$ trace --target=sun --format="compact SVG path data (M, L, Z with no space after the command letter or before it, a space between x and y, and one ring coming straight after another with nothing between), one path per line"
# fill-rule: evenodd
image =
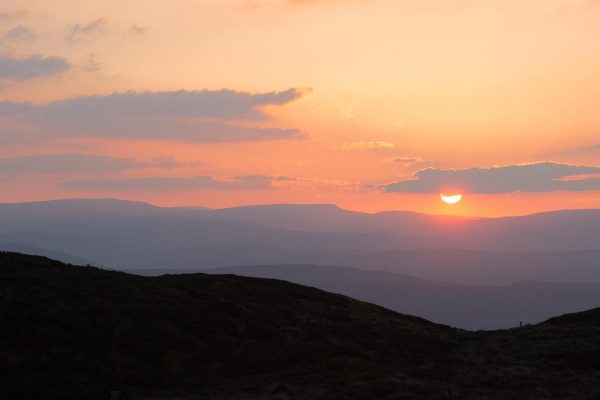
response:
M459 202L462 198L462 196L461 194L457 194L449 195L440 194L440 198L443 199L441 200L448 204L455 204Z

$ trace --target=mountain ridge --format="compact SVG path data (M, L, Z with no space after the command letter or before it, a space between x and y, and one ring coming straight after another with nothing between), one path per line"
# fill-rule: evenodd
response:
M18 243L62 253L115 268L148 268L159 262L161 267L207 268L243 264L281 264L300 263L385 269L436 280L464 279L467 283L470 276L478 276L481 282L485 281L485 276L476 269L465 276L459 264L463 257L470 266L498 265L497 258L506 261L496 271L512 270L506 277L498 273L490 274L501 281L486 284L504 283L507 279L530 277L519 275L519 271L546 273L543 267L547 264L559 280L594 279L600 269L599 256L574 252L600 251L600 212L576 211L549 215L493 219L472 219L456 217L439 217L410 213L375 215L345 211L333 206L292 206L261 206L231 210L200 210L185 208L161 208L142 203L105 199L101 200L70 200L20 205L0 205L0 243ZM556 253L563 266L573 266L569 271L557 266L544 253ZM436 254L434 258L414 255L418 249ZM444 256L451 264L456 277L446 272ZM516 257L531 260L531 267L521 265ZM415 263L406 266L400 263L413 258ZM524 253L540 253L535 258ZM457 256L459 250L465 251L465 256ZM414 273L420 267L425 275ZM451 252L443 249L458 249Z
M418 215L436 217L450 217L460 219L496 219L530 217L528 216L570 213L600 213L600 209L595 208L581 209L560 209L536 212L527 214L511 215L505 215L492 217L488 216L464 216L449 214L432 214L407 210L386 210L373 212L369 212L347 209L341 207L334 203L270 203L221 207L189 206L159 206L146 201L125 199L110 197L100 197L98 198L65 198L45 200L18 202L8 202L0 203L0 207L5 206L13 206L24 205L28 206L50 204L91 204L113 204L133 205L142 207L166 210L182 210L215 211L219 211L273 207L279 208L292 207L290 208L312 207L332 209L345 212L365 215L370 216L392 214L397 213Z

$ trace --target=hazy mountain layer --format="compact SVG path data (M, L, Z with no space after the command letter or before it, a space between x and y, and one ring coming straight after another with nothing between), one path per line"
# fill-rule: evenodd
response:
M431 279L473 284L497 285L526 280L550 280L574 282L600 282L600 210L563 211L520 217L485 219L434 216L404 212L391 212L372 214L345 211L334 206L320 205L271 205L217 210L190 208L161 208L142 203L107 199L103 200L64 200L49 202L0 205L0 243L15 243L61 253L107 266L125 268L206 268L236 265L305 263L327 265L340 265L399 272Z

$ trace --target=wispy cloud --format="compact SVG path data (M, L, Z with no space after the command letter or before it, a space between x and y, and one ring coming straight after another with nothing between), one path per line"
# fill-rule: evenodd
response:
M363 150L384 149L390 149L395 148L395 145L392 143L384 141L356 141L352 142L347 142L342 144L342 148L350 150Z
M29 28L23 25L17 25L8 30L5 34L2 41L5 42L30 42L36 39L36 34Z
M130 28L131 32L135 33L136 34L145 34L149 29L149 27L145 25L135 23L133 24L132 24Z
M103 179L81 180L63 182L60 185L67 188L87 190L112 191L124 192L137 191L154 191L158 192L171 191L189 191L205 189L231 190L235 189L240 190L255 190L276 189L280 188L273 183L285 181L292 178L255 175L243 176L226 179L217 179L210 176L176 177L159 176L138 178L122 179Z
M95 53L91 53L86 56L86 57L83 63L83 69L88 72L95 72L100 71L103 67L101 63L97 61Z
M12 21L20 19L25 18L29 13L28 9L24 8L14 9L16 10L6 11L0 11L0 22Z
M418 171L413 179L405 180L385 185L384 189L388 192L427 193L438 193L450 190L471 193L496 194L500 193L521 192L581 191L594 190L600 190L600 167L574 165L546 162L529 164L501 166L488 168L472 168L460 170L449 169L447 170L431 168Z
M421 163L423 160L419 157L400 156L397 156L393 157L388 157L381 159L381 162L385 164L394 164L404 166L408 166L413 165L417 163Z
M107 30L108 20L105 18L99 18L87 24L76 24L72 26L69 30L67 34L67 40L73 42L89 42L93 41L104 34Z

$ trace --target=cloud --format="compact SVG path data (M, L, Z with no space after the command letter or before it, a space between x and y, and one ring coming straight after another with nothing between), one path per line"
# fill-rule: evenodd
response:
M147 26L135 23L133 24L132 24L130 28L131 32L138 34L145 34L149 29L149 27Z
M96 55L95 53L91 53L86 56L86 57L83 63L83 69L88 72L96 72L102 69L103 65L96 60Z
M546 162L529 164L514 165L486 168L474 168L459 170L450 169L446 170L431 168L421 170L416 173L413 179L396 182L384 186L385 191L390 192L421 193L437 193L455 191L459 191L463 193L475 193L492 194L516 192L584 191L589 190L600 190L600 167L574 165Z
M394 157L389 157L381 159L381 163L388 164L395 164L403 166L408 166L413 165L417 163L422 163L423 160L421 158L417 157L396 156Z
M207 90L202 91L136 92L114 93L110 95L84 96L53 102L40 106L36 106L26 103L14 103L23 111L35 111L60 117L71 118L87 118L100 114L104 118L143 117L213 118L222 119L265 119L265 114L255 108L266 105L280 105L288 103L302 96L302 91L297 89L290 89L285 91L256 94L226 90L211 91Z
M107 19L103 18L99 18L87 24L77 24L72 26L69 30L67 36L67 40L74 42L92 42L100 36L106 33L106 28L108 23Z
M280 187L274 185L275 182L281 182L292 178L255 175L249 176L242 176L224 180L216 179L210 176L180 177L152 177L121 179L102 179L69 181L61 183L60 185L67 188L89 190L114 191L185 191L207 189L229 190L233 189L242 190L254 190L279 189Z
M24 18L29 14L28 10L24 8L20 8L12 11L0 11L0 22L17 20L20 19Z
M36 34L29 28L25 26L21 25L17 25L6 32L4 36L3 41L21 42L30 42L36 39Z
M343 143L342 146L343 148L351 150L362 150L383 149L391 149L395 147L393 143L382 141L355 141L353 142Z
M263 120L269 117L259 108L268 105L280 105L288 103L302 96L304 91L297 89L290 89L285 91L254 94L229 90L207 91L145 92L114 93L110 95L78 97L44 104L9 102L0 102L0 116L12 120L14 126L21 125L28 126L24 133L60 137L91 137L182 141L191 143L240 142L297 138L302 135L297 129L262 128L241 126L231 123L238 120ZM0 134L7 133L0 128Z
M11 175L30 174L42 174L89 173L95 174L147 168L173 169L185 166L188 164L179 162L172 158L161 158L148 161L139 161L129 158L122 158L99 155L95 155L74 153L64 153L62 154L34 155L22 156L7 158L0 158L0 172Z
M69 69L70 65L66 60L60 57L45 57L38 55L33 55L23 58L15 58L4 55L0 55L0 82L22 81L36 78L45 77L61 73Z

